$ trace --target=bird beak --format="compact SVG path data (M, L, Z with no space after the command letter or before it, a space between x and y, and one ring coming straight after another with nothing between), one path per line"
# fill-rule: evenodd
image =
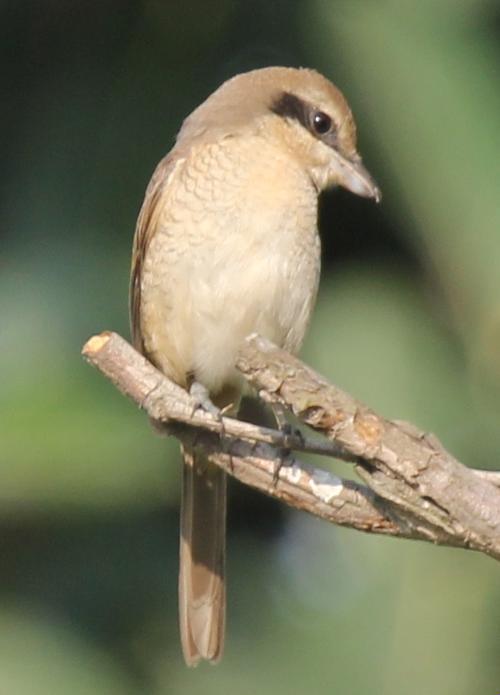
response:
M335 154L334 165L336 183L355 194L372 199L378 204L381 200L381 192L374 180L362 163L360 158L356 156L352 158L348 159L338 152L334 150Z

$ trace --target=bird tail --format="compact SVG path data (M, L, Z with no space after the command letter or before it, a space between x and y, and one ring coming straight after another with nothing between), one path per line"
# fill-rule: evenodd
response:
M225 551L226 517L226 473L186 447L183 447L183 479L181 513L179 601L181 643L185 660L189 666L195 666L203 658L216 664L223 654L225 622Z

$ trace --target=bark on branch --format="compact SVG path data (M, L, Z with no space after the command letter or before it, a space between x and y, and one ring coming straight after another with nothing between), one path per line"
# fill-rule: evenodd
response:
M408 424L385 419L326 381L297 359L258 336L250 336L242 347L237 365L243 375L266 401L286 406L303 422L327 437L322 441L291 435L225 417L220 420L197 408L191 396L166 377L116 333L103 333L90 339L83 348L84 357L155 420L168 424L168 431L181 440L203 449L213 462L241 481L293 506L335 523L365 531L479 550L500 560L500 473L468 469L453 458L435 438ZM367 486L339 478L324 470L308 466L289 454L282 468L282 448L322 454L354 463L356 471Z

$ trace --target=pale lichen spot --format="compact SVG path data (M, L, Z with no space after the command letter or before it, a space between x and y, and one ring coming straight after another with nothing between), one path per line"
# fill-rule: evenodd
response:
M326 503L330 502L335 497L341 494L343 486L341 479L325 471L319 470L314 470L310 480L309 485L314 495L322 501Z
M287 481L293 484L296 484L300 482L302 471L300 467L296 462L291 466L283 466L280 472L280 477L284 477Z

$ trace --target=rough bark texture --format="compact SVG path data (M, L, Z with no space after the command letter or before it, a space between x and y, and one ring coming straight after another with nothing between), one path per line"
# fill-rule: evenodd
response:
M469 470L446 451L436 438L407 423L387 420L325 380L297 359L258 336L250 336L242 347L237 366L265 401L287 406L302 422L329 438L323 442L260 427L225 417L218 419L198 409L189 394L169 380L116 333L104 333L90 339L83 348L84 357L154 419L165 424L168 432L189 445L202 448L212 461L241 481L293 506L335 523L364 531L474 549L500 560L500 473ZM290 454L283 463L283 448L314 452L352 462L367 486L339 478L326 471L302 463Z
M387 420L357 401L353 397L327 382L307 366L259 336L251 336L241 354L238 367L259 392L264 391L267 400L286 404L299 419L314 429L322 432L347 452L358 457L357 472L373 491L413 519L413 523L421 529L446 535L464 547L471 547L500 559L500 491L483 476L459 463L440 443L435 437L424 433L408 423Z

